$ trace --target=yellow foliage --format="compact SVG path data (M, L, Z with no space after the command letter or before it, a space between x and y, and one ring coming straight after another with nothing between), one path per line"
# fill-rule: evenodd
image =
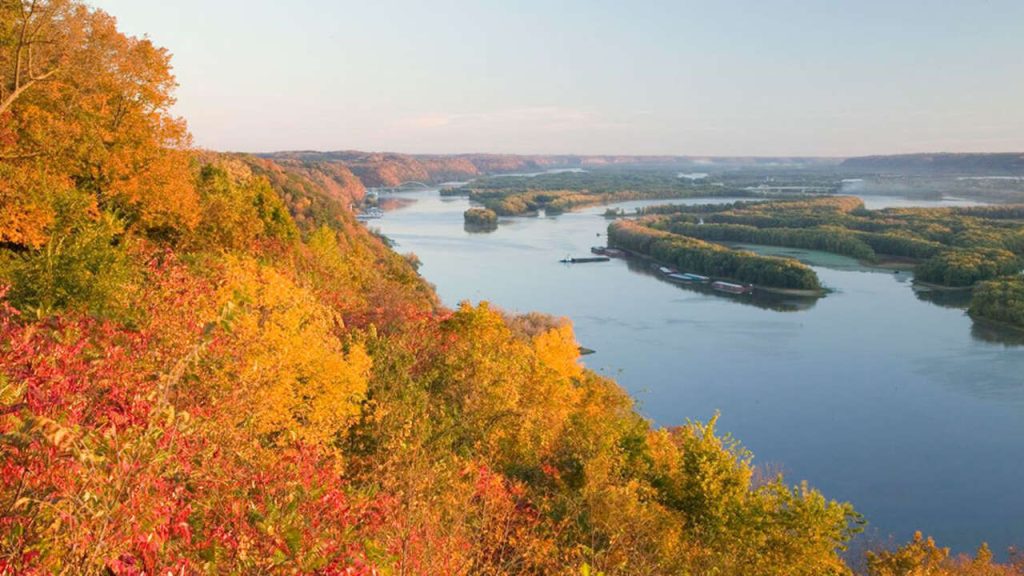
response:
M251 413L237 415L249 424L259 437L273 444L295 440L329 446L337 434L345 430L358 414L360 404L365 394L371 361L361 343L349 343L347 353L333 331L341 322L334 314L320 304L313 295L276 271L247 259L229 258L227 267L230 280L222 290L223 302L236 304L239 309L231 321L231 336L241 354L231 376L236 380L239 397L249 399Z
M951 558L949 548L939 547L931 537L924 537L920 532L916 532L912 541L893 551L867 552L868 576L1019 576L1024 573L1024 562L1018 557L1011 554L1011 562L1007 564L993 563L993 555L987 544L982 544L973 557L965 553Z
M538 342L525 341L514 334L502 316L485 302L476 307L462 302L457 313L447 322L446 330L458 339L448 358L447 392L460 406L461 416L468 429L479 431L480 448L499 457L532 462L548 451L564 427L570 412L579 402L579 391L567 375L582 373L572 368L578 354L575 347L567 351L567 344L574 341L570 327L550 331L538 337L543 356L538 351Z
M583 369L578 363L579 353L579 348L574 335L571 323L566 322L559 326L549 330L535 337L533 343L536 354L541 363L556 371L561 376L567 378L577 378L582 375Z

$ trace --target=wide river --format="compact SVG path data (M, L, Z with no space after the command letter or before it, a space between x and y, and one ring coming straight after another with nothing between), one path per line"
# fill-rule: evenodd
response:
M867 269L848 259L819 253L784 250L810 263L833 293L815 303L778 301L701 292L665 282L643 266L621 260L595 264L565 265L557 261L567 255L586 255L593 244L604 244L604 206L551 217L503 219L497 232L470 234L463 230L462 212L469 206L466 198L442 198L433 190L400 195L413 202L370 223L396 242L398 252L415 252L422 261L421 275L435 285L445 304L485 300L512 311L540 311L572 319L579 343L598 352L584 358L588 367L613 377L637 399L640 411L659 425L678 425L689 419L705 420L720 410L720 430L730 432L756 455L755 462L784 472L791 483L804 479L833 499L851 501L869 522L868 539L906 541L918 529L957 551L972 551L983 539L1001 556L1009 545L1024 547L1024 348L1013 334L973 327L960 298L916 292L909 273ZM866 196L868 207L953 204ZM659 201L616 204L627 209Z

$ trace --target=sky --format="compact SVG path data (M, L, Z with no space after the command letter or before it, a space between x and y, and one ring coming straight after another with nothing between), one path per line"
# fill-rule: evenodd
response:
M1024 0L432 0L91 0L91 4L116 16L124 33L147 37L170 50L179 84L175 112L187 118L198 146L224 151L357 150L426 153L647 154L745 156L848 156L883 153L1024 151Z

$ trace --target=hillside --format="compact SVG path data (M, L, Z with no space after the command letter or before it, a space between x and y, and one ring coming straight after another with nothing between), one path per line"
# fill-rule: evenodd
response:
M329 152L307 151L265 153L258 156L277 161L294 161L339 164L351 170L367 187L391 187L406 182L440 183L452 181L463 181L489 174L529 173L553 169L577 168L591 170L625 169L698 170L786 169L825 168L837 165L840 160L828 158L768 157L729 157L552 155L470 154L436 155L341 151Z
M446 310L411 263L356 221L348 206L367 185L325 158L265 158L193 151L185 122L170 115L175 83L167 51L119 32L113 17L77 2L1 3L0 34L0 69L18 68L33 42L35 75L5 75L0 110L0 477L0 574L302 574L342 575L657 574L796 575L851 574L841 554L863 522L850 506L755 467L752 455L708 421L661 430L650 426L616 382L583 368L570 322L537 314L512 316L481 302ZM867 560L872 576L924 573L1015 573L992 565L985 549L974 559L950 559L929 540L918 539L897 551L879 551Z
M868 156L845 159L840 165L841 169L860 172L885 174L889 173L927 175L1024 176L1024 153L959 154L949 153L938 153L934 154L916 154Z

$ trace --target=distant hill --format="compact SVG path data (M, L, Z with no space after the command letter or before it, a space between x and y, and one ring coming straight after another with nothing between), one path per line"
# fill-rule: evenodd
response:
M626 168L710 171L738 170L750 168L769 169L799 169L833 167L840 163L842 159L832 158L785 157L716 157L670 156L471 154L437 155L350 151L286 151L258 155L279 162L340 163L357 176L364 185L370 187L386 187L412 181L431 183L471 179L484 175L534 172L560 168L607 169Z
M923 174L938 174L947 175L958 174L989 175L1024 175L1024 153L995 153L981 154L936 153L928 154L884 155L849 158L841 163L840 167L845 170L878 173Z

